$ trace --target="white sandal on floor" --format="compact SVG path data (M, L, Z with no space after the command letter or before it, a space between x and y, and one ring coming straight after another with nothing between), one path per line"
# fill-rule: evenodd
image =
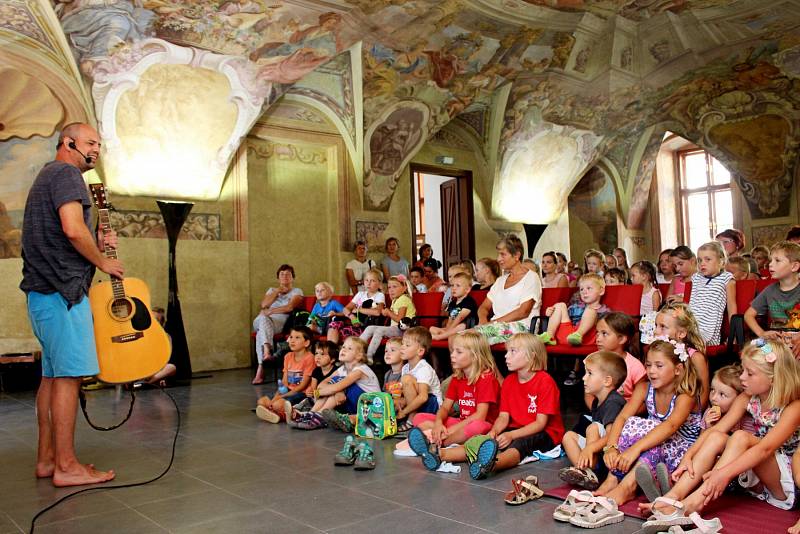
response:
M568 495L565 501L556 508L553 513L553 518L558 521L567 522L572 518L579 509L589 506L594 502L595 496L589 491L571 490Z
M718 517L710 520L703 519L696 511L687 516L691 519L692 524L698 528L687 530L680 526L676 526L670 527L669 532L671 534L718 534L722 528L721 522Z
M618 510L618 506L613 500L606 497L595 497L592 506L588 506L578 510L574 516L570 519L570 524L583 528L588 528L593 529L624 521L624 513Z
M635 534L654 534L666 531L673 526L681 526L693 524L691 518L685 515L684 506L681 501L661 496L653 501L652 515L652 519L645 521L641 529L635 532ZM674 508L673 512L667 514L656 509L655 503L663 503Z

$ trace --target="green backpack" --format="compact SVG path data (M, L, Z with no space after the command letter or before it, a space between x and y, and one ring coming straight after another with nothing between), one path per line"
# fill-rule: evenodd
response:
M383 392L373 392L360 395L357 408L357 419L355 431L357 436L365 438L382 439L395 435L397 431L397 424L393 400L391 394Z

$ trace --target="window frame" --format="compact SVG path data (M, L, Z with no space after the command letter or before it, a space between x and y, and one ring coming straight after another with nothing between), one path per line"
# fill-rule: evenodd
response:
M688 202L689 196L699 193L704 193L708 204L710 240L721 231L717 223L716 204L714 200L715 193L726 191L730 192L732 210L731 217L734 221L736 210L734 204L733 179L732 174L727 184L713 184L713 157L708 151L698 147L694 147L676 151L678 176L678 192L683 240L688 246L692 246L689 242L690 238L688 210ZM686 157L703 153L705 157L706 181L706 186L690 188L687 184Z

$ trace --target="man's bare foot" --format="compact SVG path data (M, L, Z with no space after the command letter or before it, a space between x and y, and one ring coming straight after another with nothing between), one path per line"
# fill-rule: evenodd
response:
M54 473L55 467L54 463L52 462L38 462L36 466L35 472L36 478L48 478L52 477Z
M114 470L104 471L96 470L91 464L87 465L80 464L74 470L66 471L55 470L53 477L53 485L57 487L63 487L84 485L100 483L106 482L112 480L115 476Z
M38 464L37 464L35 473L37 478L48 478L53 477L55 469L55 464L52 462L43 462ZM85 464L86 469L94 469L94 464Z
M796 524L788 528L787 532L790 534L800 534L800 519Z

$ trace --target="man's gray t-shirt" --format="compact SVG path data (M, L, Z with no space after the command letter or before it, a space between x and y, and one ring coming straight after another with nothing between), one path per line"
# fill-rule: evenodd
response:
M54 161L46 164L39 173L28 195L23 219L22 238L23 278L19 287L27 293L31 291L47 294L58 292L72 305L79 303L87 292L95 271L94 266L76 250L63 231L58 210L64 204L74 201L80 202L83 208L84 221L89 228L91 217L91 203L86 185L78 167L59 161Z
M786 327L789 317L788 312L800 304L800 284L788 291L782 291L778 282L768 286L761 291L751 303L751 307L760 315L769 315L769 328L777 328Z

